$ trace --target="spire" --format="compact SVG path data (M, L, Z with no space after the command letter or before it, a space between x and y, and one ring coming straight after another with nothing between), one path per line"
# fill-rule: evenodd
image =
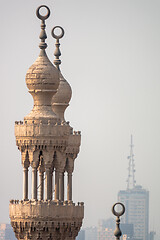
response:
M128 157L129 161L128 174L127 183L127 187L128 191L129 189L133 189L134 188L136 183L135 178L135 165L134 161L133 146L134 148L133 141L133 137L131 134L131 140L130 151L130 155Z
M41 32L39 37L41 40L40 45L39 43L39 48L44 51L47 47L47 43L46 45L45 40L47 37L45 29L46 25L45 24L45 20L49 18L50 14L50 10L46 5L42 5L38 7L36 11L37 18L38 17L41 21ZM40 13L40 9L42 8L46 8L47 12L48 13L44 16L43 17Z
M54 63L59 72L59 76L60 82L57 92L53 97L52 100L52 106L53 112L55 112L57 116L59 116L62 121L65 121L64 114L66 109L69 105L70 100L72 95L72 91L70 86L66 79L65 79L61 73L59 65L61 64L61 60L59 58L61 55L60 49L60 45L59 41L64 35L64 30L63 28L59 26L55 26L52 30L51 35L52 33L53 38L57 39L55 44L56 48L54 54L55 58ZM61 30L61 33L58 35L55 34L55 31L57 28Z
M53 95L56 94L59 84L59 72L55 66L51 63L45 51L47 47L45 40L47 37L45 30L46 24L45 26L45 21L50 15L50 11L48 7L44 5L42 5L37 9L36 13L37 17L41 20L41 32L39 37L41 40L39 46L41 50L39 55L37 59L28 70L26 76L26 84L29 90L29 92L32 96L34 101L34 105L32 110L25 118L25 120L32 120L30 121L36 120L40 121L42 120L46 121L46 119L53 120L53 122L57 122L58 118L59 119L53 111L52 108L51 103ZM44 7L47 11L47 15L41 15L40 13L40 9Z
M55 43L56 48L54 54L55 58L54 63L59 71L60 71L59 65L61 64L61 60L58 58L61 56L60 47L59 39L61 39L64 35L64 30L63 28L59 26L55 26L52 30L51 35L52 33L53 38L57 39L56 40L56 45ZM61 31L61 34L60 35L56 35L55 33L55 29L57 29L58 27Z

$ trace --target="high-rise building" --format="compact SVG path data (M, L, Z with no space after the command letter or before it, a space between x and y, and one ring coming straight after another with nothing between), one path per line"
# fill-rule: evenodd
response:
M152 231L149 233L149 239L147 240L154 240L155 238L156 232Z
M129 172L127 182L127 190L123 190L119 191L118 196L118 201L123 203L124 204L126 209L125 212L124 216L122 218L122 223L131 224L133 224L134 232L134 239L139 240L148 240L149 217L149 192L146 190L141 187L143 186L136 185L135 176L135 168L134 159L133 148L132 135L131 137L130 156L128 157L129 161L129 169L128 167Z
M122 234L125 238L126 239L134 240L134 228L133 224L128 224L122 223L121 222L120 227Z
M154 239L155 240L160 240L160 235L155 234Z
M60 54L61 56L59 39L63 37L64 33L63 27L54 27L52 31L52 35L56 40L56 47L54 65L50 62L45 50L47 47L45 40L47 37L45 30L45 20L50 16L50 9L43 5L38 8L36 13L41 22L41 31L40 36L41 42L39 45L40 49L40 54L36 61L28 70L26 76L26 83L30 93L34 100L34 105L32 110L28 115L24 117L24 121L15 122L15 128L16 144L21 153L23 170L23 200L11 200L9 205L11 223L17 239L34 240L42 239L55 240L75 240L81 227L84 214L84 204L80 201L76 206L72 199L72 175L74 168L74 162L78 155L81 139L80 131L74 131L70 124L65 120L64 115L65 109L68 107L72 92L69 84L63 77L59 67L61 62L59 58ZM32 174L32 184L31 189L32 195L30 200L28 194L28 172L31 168ZM45 16L40 13L41 8L45 8L48 12ZM57 28L62 32L59 36L54 33ZM67 188L67 199L64 198L64 192ZM67 177L67 185L65 186L64 177Z
M0 224L0 240L16 240L15 235L12 228L10 224Z

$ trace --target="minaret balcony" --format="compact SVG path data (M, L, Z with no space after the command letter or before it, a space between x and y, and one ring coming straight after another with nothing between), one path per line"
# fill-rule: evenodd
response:
M64 136L62 137L68 136L72 136L70 141L73 142L71 141L78 142L81 137L81 132L79 131L74 131L73 133L73 129L69 126L69 124L65 122L60 123L62 124L55 123L57 124L50 123L49 121L46 123L42 123L41 121L36 123L33 121L26 121L24 122L20 121L16 121L15 124L15 136L17 137L21 137L26 136L24 137L44 136L58 136L56 137Z
M11 221L11 224L14 230L17 239L27 239L25 240L34 239L32 240L39 239L60 239L62 240L75 239L82 225L82 221L84 217L84 203L79 203L76 206L71 200L70 202L66 201L62 202L58 201L36 201L34 200L26 201L10 200L9 213Z
M71 201L72 202L65 201L63 202L51 200L46 201L42 200L30 200L26 201L20 200L22 201L16 200L11 200L10 202L9 209L9 213L11 221L23 220L28 219L34 219L32 220L41 219L46 219L51 221L54 219L58 221L58 220L69 219L73 221L76 220L82 221L82 220L84 216L84 203L82 202L78 203L77 205Z
M35 121L29 122L25 121L24 124L21 120L20 122L16 121L15 124L15 135L16 137L25 136L69 136L72 131L72 128L68 125L70 124L61 123L63 124L51 124L50 122L46 123L42 123L40 120L38 123L33 122Z

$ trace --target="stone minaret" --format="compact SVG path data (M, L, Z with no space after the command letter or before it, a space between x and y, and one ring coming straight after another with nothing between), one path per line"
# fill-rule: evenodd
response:
M17 239L52 240L74 240L80 229L84 215L84 203L75 204L72 199L72 175L74 168L74 162L79 152L81 137L80 132L75 132L68 122L65 121L64 116L65 109L68 107L72 92L70 86L61 74L59 66L61 62L58 57L61 55L59 48L59 40L64 34L64 30L60 27L53 28L52 35L56 40L55 60L53 65L48 58L45 49L48 47L44 40L47 38L45 30L45 20L50 16L50 11L48 7L43 5L37 9L37 16L41 21L41 31L40 36L41 42L39 46L41 50L39 56L35 62L28 70L26 76L26 84L34 101L34 105L32 110L28 115L24 117L24 121L15 122L15 128L16 144L21 153L21 160L23 168L23 200L10 200L9 212L12 226L16 235ZM28 170L32 171L32 186L28 186ZM44 17L39 13L42 7L47 9L47 13ZM60 28L62 32L59 36L55 35L55 28ZM29 199L28 192L28 187L31 187L31 199ZM64 180L65 176L67 180L66 187ZM65 197L65 189L68 189Z

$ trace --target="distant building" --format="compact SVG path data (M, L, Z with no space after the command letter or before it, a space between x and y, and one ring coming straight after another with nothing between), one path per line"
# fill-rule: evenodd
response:
M136 239L143 240L148 240L148 232L149 212L149 192L144 189L140 186L137 186L133 189L132 189L121 191L118 194L118 201L124 203L126 210L124 216L123 218L122 216L122 221L123 223L132 224L134 225L134 236Z
M156 232L152 231L149 233L149 239L147 240L154 240L155 238Z
M10 224L0 224L0 240L16 240L16 238L12 228Z
M99 220L98 225L98 240L115 240L114 234L115 224L115 220L112 218L107 219Z
M115 229L115 225L116 223L114 219L112 218L108 218L110 219L103 219L99 220L98 225L98 230L105 229L103 228Z
M160 235L155 234L154 239L155 240L160 240Z
M129 166L128 171L129 171L128 175L127 184L127 190L123 190L119 191L118 196L118 201L123 203L125 206L125 214L122 216L121 223L129 224L133 224L134 232L134 238L137 240L149 240L149 230L148 232L149 224L149 192L146 190L141 187L143 186L136 185L135 176L135 168L134 159L133 148L132 137L131 135L130 156L128 157L129 161Z
M84 229L85 231L85 240L97 240L97 227L89 227Z
M76 239L77 240L85 240L85 230L80 230L80 231Z
M133 224L126 224L122 223L121 222L120 227L123 237L123 239L128 239L133 240L134 234L134 228Z
M98 231L98 240L115 240L114 233L114 231L115 230L106 228L100 231Z
M116 223L115 219L111 218L107 219L99 220L98 225L98 240L115 240L114 231L116 227ZM129 240L134 240L133 237L133 224L122 224L121 222L120 227L122 233L122 237L120 237L124 240L131 239Z

